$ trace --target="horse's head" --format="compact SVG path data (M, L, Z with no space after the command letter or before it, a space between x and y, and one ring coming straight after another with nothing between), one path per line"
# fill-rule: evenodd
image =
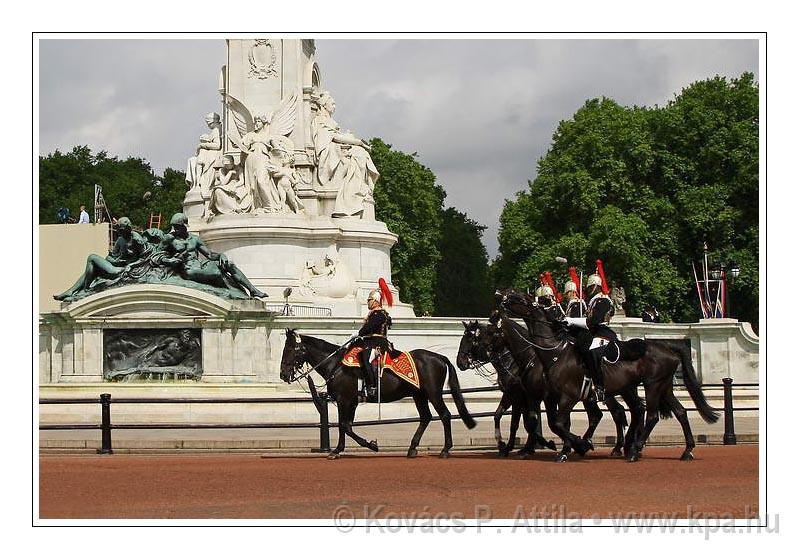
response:
M307 352L300 335L293 329L286 329L286 339L282 355L280 370L280 376L283 381L289 383L294 381L298 372L307 360Z
M466 322L462 321L465 330L461 340L457 357L456 363L461 371L472 368L477 364L490 362L489 351L493 334L496 329L493 325L483 325L477 321Z
M508 289L501 292L496 292L496 297L499 298L501 307L512 316L524 319L533 318L541 312L543 313L543 309L536 302L531 300L527 294L521 293Z

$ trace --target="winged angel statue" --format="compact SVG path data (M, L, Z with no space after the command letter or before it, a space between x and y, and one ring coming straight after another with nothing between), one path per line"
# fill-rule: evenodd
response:
M297 213L302 211L303 207L296 193L299 176L294 167L294 144L288 137L294 129L298 104L296 92L289 96L269 115L252 115L251 111L240 101L227 93L225 102L233 117L235 127L229 127L228 136L233 144L244 153L244 182L246 191L250 194L253 213L270 213L291 211Z

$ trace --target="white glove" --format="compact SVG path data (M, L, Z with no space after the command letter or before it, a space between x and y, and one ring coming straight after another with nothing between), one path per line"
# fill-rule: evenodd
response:
M585 317L581 318L576 318L566 317L565 320L568 325L572 326L576 326L588 330L588 328Z

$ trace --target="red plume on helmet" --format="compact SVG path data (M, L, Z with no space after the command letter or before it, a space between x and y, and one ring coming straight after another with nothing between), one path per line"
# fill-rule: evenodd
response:
M554 281L550 272L546 271L544 277L545 275L545 282L552 290L557 302L560 303L562 300L562 294L558 291Z
M602 261L600 259L596 259L597 272L600 277L602 284L601 288L604 295L606 295L609 293L609 289L607 283Z
M577 273L576 267L570 267L569 269L569 273L571 281L575 284L576 288L580 291L580 284L579 277Z
M385 304L391 307L393 304L393 296L386 281L382 278L379 278L378 282L380 290L382 295L382 299Z

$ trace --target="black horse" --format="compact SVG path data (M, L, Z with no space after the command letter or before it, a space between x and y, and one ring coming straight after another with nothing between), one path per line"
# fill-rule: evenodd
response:
M325 379L328 392L336 401L338 413L339 439L336 447L328 456L329 460L338 458L345 446L345 435L349 436L362 446L378 452L377 441L368 442L354 432L352 426L359 401L358 381L361 376L360 368L343 366L341 361L347 350L347 346L340 346L306 335L301 335L292 329L287 329L280 374L283 381L290 383L307 374L297 374L307 363ZM407 453L408 458L418 456L417 448L424 432L433 417L427 402L433 405L443 424L445 442L439 457L448 457L452 447L451 414L444 402L442 394L445 378L448 380L451 393L461 419L469 429L474 428L475 422L465 405L455 369L447 357L424 349L417 349L410 352L415 361L420 381L420 389L388 372L380 377L380 393L382 402L391 402L412 396L419 413L420 421Z
M632 412L631 429L626 437L626 455L630 461L637 461L645 444L660 415L665 418L675 415L683 430L686 446L680 460L693 460L694 439L685 409L673 393L673 375L680 365L683 371L684 383L701 417L708 423L717 422L719 415L707 402L694 371L689 350L682 345L649 340L638 342L641 357L633 360L618 359L614 364L604 360L603 367L607 396L620 395L628 401L627 395L643 383L645 390L646 416L642 426L633 405L628 402ZM503 307L510 313L525 320L538 358L548 364L547 375L552 385L558 388L560 394L557 423L562 427L568 420L568 414L577 401L585 371L583 362L575 346L571 344L564 329L558 324L551 321L542 307L529 301L524 295L509 291L501 295Z
M469 323L462 321L465 331L460 343L456 364L462 371L473 368L478 368L487 363L491 363L497 375L497 380L502 396L494 415L495 437L500 455L506 458L514 448L517 431L521 418L528 434L527 441L518 454L524 458L534 453L536 444L556 451L556 444L543 438L537 429L540 419L539 409L530 411L523 384L520 369L510 352L505 347L501 332L492 324L480 324L477 320ZM502 417L510 407L512 411L508 443L503 440L500 425Z
M544 374L544 369L530 342L525 328L499 314L497 322L499 326L489 325L482 326L476 322L466 326L465 333L462 339L462 349L473 353L473 360L480 359L485 353L497 358L510 355L518 368L520 385L530 406L538 410L544 400L550 429L562 438L564 446L555 459L559 462L565 461L573 448L582 454L593 448L591 439L602 417L602 413L593 397L583 400L589 423L586 431L581 438L569 432L570 420L568 414L563 426L556 422L559 402L557 388L551 384ZM616 425L617 435L616 445L610 454L619 457L623 446L623 438L627 424L624 409L613 397L608 397L605 403ZM633 394L631 402L642 402Z

